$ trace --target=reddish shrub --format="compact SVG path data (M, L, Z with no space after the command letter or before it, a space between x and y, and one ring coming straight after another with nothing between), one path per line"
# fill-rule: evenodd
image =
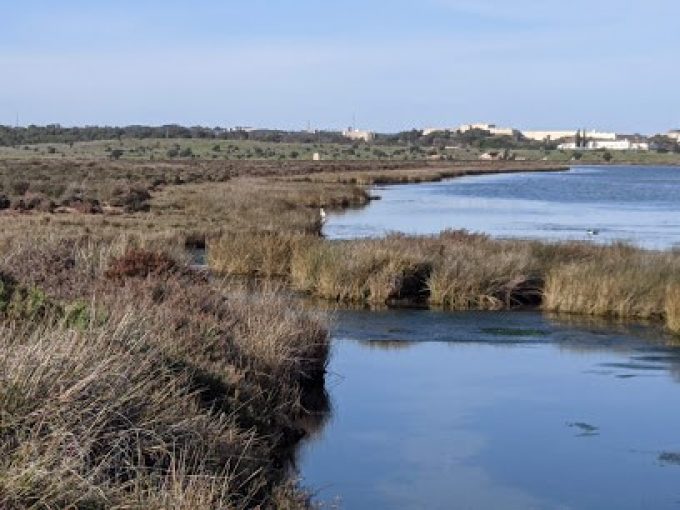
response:
M169 274L177 272L177 263L169 256L162 252L157 252L139 249L133 249L128 251L125 255L113 261L105 273L106 277L111 278L142 277L146 277L150 275L158 275Z

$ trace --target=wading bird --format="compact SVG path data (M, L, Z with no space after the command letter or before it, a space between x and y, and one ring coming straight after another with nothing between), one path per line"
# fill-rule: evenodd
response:
M322 223L325 223L326 221L327 215L323 207L321 207L320 210L320 218Z

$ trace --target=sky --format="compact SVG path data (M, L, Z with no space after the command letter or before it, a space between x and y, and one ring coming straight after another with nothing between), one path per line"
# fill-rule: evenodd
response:
M429 127L448 127L470 122L486 122L526 129L596 129L652 133L680 127L680 0L337 0L191 0L97 0L0 0L0 124L33 124L92 125L167 124L302 129L306 127L336 129L351 125L383 132Z

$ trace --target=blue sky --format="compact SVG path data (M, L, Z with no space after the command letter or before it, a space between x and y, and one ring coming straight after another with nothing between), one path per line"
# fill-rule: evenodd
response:
M323 0L173 1L0 0L0 123L12 124L18 112L21 124L58 122L65 125L163 123L294 128L306 127L339 128L350 124L355 116L358 125L384 132L418 127L456 125L463 122L492 122L524 128L591 128L654 132L680 126L680 0L615 1L611 0L389 0L328 2Z

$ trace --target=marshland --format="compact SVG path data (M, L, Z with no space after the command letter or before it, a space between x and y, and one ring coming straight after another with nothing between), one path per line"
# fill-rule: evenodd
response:
M610 484L635 475L654 488L656 508L668 507L677 470L671 460L680 447L669 427L678 416L676 333L680 333L680 253L672 248L648 249L630 242L585 238L586 224L582 239L553 240L488 234L465 223L465 216L449 216L446 227L407 233L381 231L379 209L392 203L391 192L410 192L415 200L398 202L404 231L428 185L455 186L488 180L512 187L512 179L552 179L575 172L554 162L300 161L136 160L46 156L0 160L0 306L2 343L0 501L7 508L300 508L338 499L350 508L391 508L398 501L443 508L452 501L469 501L471 505L515 507L565 501L578 506L598 505L613 495L579 500L558 483L549 490L536 484L551 455L564 456L563 470L580 470L585 463L605 469L613 458L626 460L610 474ZM524 478L508 475L513 455L523 456L535 452ZM643 412L657 427L643 430L629 419ZM205 252L206 266L195 266L195 254ZM563 482L587 485L586 477L574 476ZM660 406L649 405L649 394L666 399ZM621 509L632 499L620 492ZM639 449L645 452L627 457L624 450ZM541 430L545 443L530 441ZM614 181L618 168L606 167ZM458 194L443 199L455 205Z

